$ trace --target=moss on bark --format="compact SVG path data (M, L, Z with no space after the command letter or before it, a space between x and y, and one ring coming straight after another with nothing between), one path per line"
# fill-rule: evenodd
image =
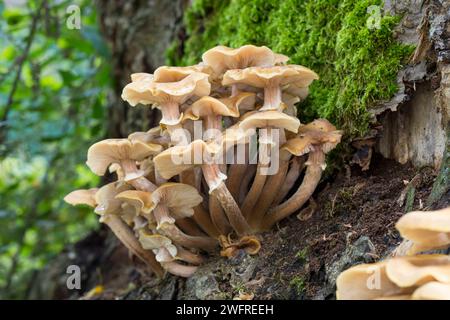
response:
M168 63L185 65L196 63L200 60L202 52L218 44L236 47L246 44L265 45L277 52L285 54L291 57L290 63L306 65L317 72L322 78L312 85L308 99L299 106L300 117L304 122L315 117L325 117L346 131L347 137L362 135L368 128L370 117L368 110L374 105L393 96L397 92L396 76L414 48L396 42L392 31L401 18L383 14L381 0L229 0L195 0L183 16L188 36L182 43L174 43L168 53ZM376 26L378 8L382 13ZM376 10L371 12L370 7Z

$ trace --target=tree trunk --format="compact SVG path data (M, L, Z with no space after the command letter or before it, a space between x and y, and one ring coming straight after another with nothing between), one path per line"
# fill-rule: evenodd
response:
M181 25L184 8L187 4L187 0L136 0L102 1L97 1L100 27L104 37L110 45L111 53L111 64L114 86L109 99L108 122L108 138L125 137L133 131L145 131L159 124L160 113L148 107L138 106L134 108L120 98L123 87L130 82L130 74L138 72L153 73L154 69L165 64L165 52L176 37L182 36Z

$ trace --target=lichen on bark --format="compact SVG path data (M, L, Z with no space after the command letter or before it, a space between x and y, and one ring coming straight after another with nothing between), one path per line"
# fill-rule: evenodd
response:
M200 61L200 53L216 45L224 45L236 47L246 44L265 45L280 53L286 54L291 57L290 63L306 65L317 72L322 78L311 86L309 98L299 106L300 117L304 121L323 116L345 131L348 137L363 135L368 129L371 117L368 111L373 106L381 101L390 99L397 91L397 74L415 48L395 41L394 28L401 18L383 14L382 0L255 0L251 1L237 0L194 0L183 16L188 37L172 44L168 52L168 63L175 65L187 65Z

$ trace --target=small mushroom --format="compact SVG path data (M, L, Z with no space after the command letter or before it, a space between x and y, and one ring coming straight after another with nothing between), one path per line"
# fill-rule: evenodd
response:
M428 250L445 248L450 246L450 207L436 211L424 212L418 211L410 212L400 218L396 225L397 230L399 231L402 237L413 242L407 253L412 254Z
M264 91L264 103L260 110L263 111L272 110L283 111L282 95L282 87L292 83L294 83L299 86L307 87L314 80L318 79L317 74L305 67L297 65L287 65L285 66L263 67L253 67L242 69L229 70L224 74L222 84L225 85L248 85L265 90Z
M190 277L198 268L194 266L190 266L178 263L177 260L184 260L180 257L179 252L180 250L187 251L176 247L169 238L160 235L145 233L147 232L141 232L139 238L140 242L144 249L151 250L156 254L156 260L162 265L164 269L173 274L183 277ZM184 258L191 261L190 257L196 256L192 254L186 255L185 253ZM195 261L196 262L202 259L198 257Z
M302 207L311 196L319 183L322 173L325 168L325 154L332 150L340 141L343 132L338 130L325 119L318 119L306 125L299 127L297 137L295 146L292 142L285 145L291 150L289 151L297 156L303 155L309 149L308 161L305 164L307 167L303 180L297 191L287 200L281 204L269 210L262 222L261 227L266 230L273 226L275 223L288 216Z
M249 216L252 215L257 215L253 209L262 191L267 178L267 176L264 171L264 168L269 166L269 161L262 158L269 145L271 148L278 148L279 141L274 141L272 135L272 129L280 130L281 139L284 139L284 129L296 133L301 122L296 118L292 117L280 112L271 110L267 111L255 112L243 119L239 124L239 128L247 132L249 130L261 128L260 135L260 160L258 164L257 172L255 178L251 187L242 206L242 213L251 221L255 220Z
M97 206L95 211L101 215L100 221L106 224L123 244L135 255L145 263L160 277L162 277L163 273L161 266L156 260L155 255L150 251L144 250L137 239L135 238L133 233L124 221L120 217L120 212L121 206L119 201L115 199L115 195L126 188L126 185L118 183L111 183L104 186L97 191L94 197L94 202L92 198L92 190L78 190L71 193L64 198L70 204L77 205L82 204L80 196L91 195L84 198L88 201L84 204L91 206L95 205Z
M123 180L130 181L143 176L143 171L139 171L136 166L136 161L141 161L150 156L160 152L163 148L157 144L149 144L138 141L131 141L127 139L107 139L96 143L89 148L86 163L91 170L96 174L100 176L103 176L110 165L114 163L120 164L125 175Z
M228 70L233 69L241 69L254 66L273 66L277 62L281 63L286 59L280 55L277 56L268 48L264 46L260 47L252 45L245 45L236 49L223 46L217 46L205 52L202 56L203 62L211 67L216 77L219 78Z
M152 104L162 111L162 119L160 123L166 126L170 133L173 141L177 141L181 138L174 133L183 135L183 133L174 131L181 128L180 124L182 117L179 106L189 99L195 97L207 96L210 92L211 86L208 80L209 75L201 72L195 72L188 75L181 80L176 82L156 82L153 77L149 82L149 77L143 78L139 77L134 81L125 87L122 94L122 99L129 102L133 106L138 103L147 104ZM140 98L145 92L145 99ZM141 80L146 83L140 83Z

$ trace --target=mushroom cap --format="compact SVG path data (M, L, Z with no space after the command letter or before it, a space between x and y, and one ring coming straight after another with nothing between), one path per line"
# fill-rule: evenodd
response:
M150 213L154 205L152 201L152 193L138 190L126 190L116 195L115 198L129 204L136 209L136 216L141 212L146 213Z
M418 288L412 295L412 300L450 300L450 284L446 284L438 282L432 281L434 282L429 282Z
M176 183L168 182L170 183L165 183L158 187L151 195L153 206L153 208L160 203L162 203L168 207L171 214L175 219L179 219L189 217L191 217L194 213L193 207L199 205L203 200L202 196L198 193L197 189L189 185L181 183Z
M311 144L310 147L318 147L325 153L327 153L336 147L337 144L341 141L342 135L342 131L337 130L332 124L325 119L317 119L312 122L305 125L301 125L298 130L297 138L301 138L304 144L308 142ZM298 141L294 143L299 143Z
M132 82L125 86L122 92L121 98L125 101L127 101L130 105L135 106L140 103L146 105L151 104L153 100L150 88L154 80L153 74L143 73L133 73L131 77Z
M273 127L282 128L292 132L296 133L300 125L300 121L296 118L280 112L273 110L266 111L256 112L246 117L239 123L239 127L243 130L246 131L253 128L258 128Z
M174 176L179 174L184 171L193 167L196 165L200 165L206 163L205 160L208 160L217 153L217 149L212 144L208 144L202 140L195 140L188 145L184 146L174 146L160 153L153 159L156 169L164 179L169 179ZM209 159L205 159L206 156Z
M130 186L124 183L118 182L113 182L103 186L99 189L95 195L95 201L97 205L95 209L95 213L102 215L103 219L107 214L120 214L122 207L122 200L116 199L116 195L122 192L130 189Z
M201 72L195 72L190 74L181 80L176 82L167 82L165 83L153 82L150 88L153 99L153 103L160 109L162 104L169 102L174 102L181 104L190 98L195 96L198 97L206 96L210 94L211 86L208 80L209 75Z
M157 127L152 128L146 132L137 132L131 133L127 138L131 141L137 140L146 143L150 143L159 144L163 146L167 146L170 142L170 135L166 132L168 131L162 131L161 127L157 125Z
M246 45L235 49L224 46L217 46L205 52L202 56L203 62L210 66L216 75L220 77L224 72L230 69L241 69L254 66L270 66L274 65L276 58L275 54L267 47L263 46L259 47L252 45ZM282 61L281 56L279 56L277 61Z
M435 255L427 255L411 256L395 257L387 261L386 266L386 273L390 280L398 286L403 288L407 287L418 286L431 281L438 281L444 283L450 284L450 256L437 254Z
M167 262L163 256L158 257L160 249L166 249L172 258L170 261L173 261L178 251L175 245L173 245L171 240L164 236L157 234L152 234L143 230L139 232L139 241L144 249L149 250L153 250L157 251L156 260L159 262Z
M313 145L314 139L309 136L305 135L301 135L299 136L291 139L286 142L281 148L281 150L285 150L292 154L296 156L301 156L308 153L314 149Z
M259 88L263 88L273 84L283 86L292 83L296 83L297 86L307 87L314 80L318 79L318 75L311 70L303 66L297 65L287 65L285 66L263 67L252 67L244 69L239 69L229 70L224 74L222 84L224 85L241 84L250 85Z
M423 251L434 249L441 249L450 246L450 208L446 208L437 211L425 212L418 211L410 212L400 218L396 225L397 230L399 231L402 237L412 241L413 243L408 253L412 254Z
M274 53L275 57L274 65L284 65L288 62L290 58L287 56L282 54L276 53L275 54Z
M90 189L82 189L73 191L68 194L64 197L64 201L69 204L76 206L77 205L87 205L91 207L95 207L97 204L95 200L95 195L99 189L97 188L92 188Z
M204 117L216 115L235 117L239 117L239 111L236 105L232 104L228 105L224 103L220 100L209 96L204 96L192 104L186 111L185 116L193 120L197 120L201 117Z
M149 144L138 141L131 141L127 139L107 139L96 143L88 149L87 160L86 165L96 174L100 176L104 175L110 164L114 163L118 163L122 160L130 160L141 161L150 156L161 152L163 146L156 144Z
M129 102L133 107L139 103L146 105L151 104L158 106L165 103L174 102L179 104L183 103L188 99L194 96L202 97L201 96L209 95L211 86L208 80L209 75L201 72L192 72L179 81L173 82L156 82L153 75L140 73L132 75L132 82L125 86L122 93L122 99Z
M180 67L176 66L162 66L158 68L154 71L154 81L159 82L176 82L181 80L193 73L199 72L209 74L211 71L209 66L202 64L196 64L198 65Z
M386 271L386 262L384 261L372 264L361 264L350 268L340 274L336 281L337 288L336 295L337 300L366 300L392 296L396 296L410 293L406 290L399 287L388 278Z
M236 109L241 112L246 111L255 110L256 95L255 93L249 92L240 92L236 95L231 97L218 99L221 101L221 102L228 106L229 109Z

